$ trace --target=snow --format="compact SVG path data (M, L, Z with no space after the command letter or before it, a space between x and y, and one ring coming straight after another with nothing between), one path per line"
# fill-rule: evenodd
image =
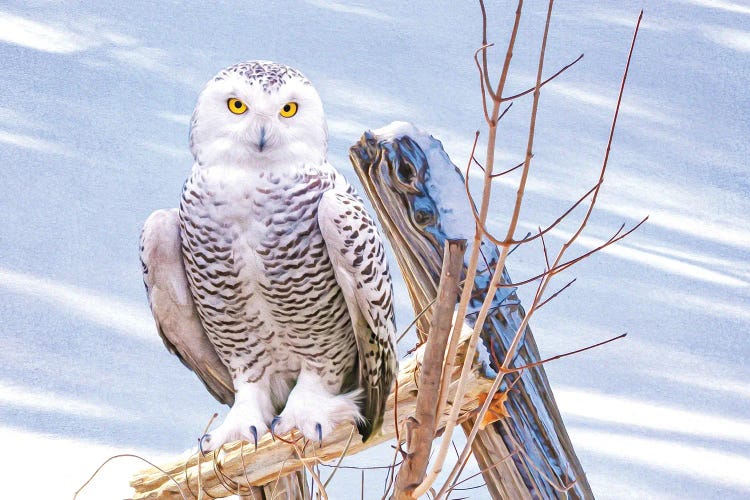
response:
M392 140L408 136L416 142L424 154L430 168L429 174L425 180L425 188L440 212L439 218L443 232L453 238L460 238L472 241L474 222L469 209L469 204L464 192L457 183L460 179L456 168L444 151L442 143L425 131L408 122L395 121L388 125L372 131L375 135L383 140ZM465 207L467 210L459 210L455 207Z
M44 498L52 494L58 498L70 498L108 458L118 454L133 454L157 461L163 461L172 457L154 450L119 447L49 434L26 431L18 428L1 426L0 437L10 453L5 453L0 460L0 466L6 471L13 469L13 474L6 474L2 492L6 498ZM132 457L116 458L105 466L78 496L79 500L129 497L132 491L127 484L134 473L148 467L147 463ZM42 466L44 474L39 473Z

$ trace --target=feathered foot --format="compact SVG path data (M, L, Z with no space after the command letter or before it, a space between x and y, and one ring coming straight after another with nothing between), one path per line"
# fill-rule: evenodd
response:
M258 440L265 435L268 430L268 425L273 417L273 407L268 390L260 384L243 384L237 391L235 398L235 403L220 426L203 436L200 441L200 448L202 453L219 449L223 444L241 439L253 444L257 450Z
M305 438L317 442L321 445L324 438L340 423L361 421L362 417L357 402L359 391L337 395L328 392L322 379L313 372L303 371L300 375L296 384L290 394L285 407L281 414L271 423L272 431L277 435L283 435L295 428L299 430Z

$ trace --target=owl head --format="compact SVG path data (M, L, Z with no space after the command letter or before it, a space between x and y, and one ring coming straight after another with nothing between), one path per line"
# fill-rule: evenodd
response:
M214 77L201 92L191 121L190 136L190 147L197 163L201 165L233 165L245 168L262 168L325 161L327 146L327 129L321 100L313 86L299 71L284 65L267 61L249 61L226 68Z

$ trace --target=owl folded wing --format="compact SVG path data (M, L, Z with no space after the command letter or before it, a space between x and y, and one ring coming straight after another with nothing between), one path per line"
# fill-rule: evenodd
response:
M395 350L395 328L392 299L392 287L383 245L374 222L365 210L362 201L355 195L340 189L332 189L323 194L319 206L318 221L332 263L337 281L343 292L352 321L358 353L358 375L359 386L364 392L362 411L366 421L358 426L364 441L382 425L382 415L397 369L397 360Z
M231 406L234 402L234 390L229 372L218 356L203 327L192 298L182 259L179 217L177 209L155 211L146 221L141 234L140 255L143 268L143 276L149 302L158 332L168 350L179 358L182 363L196 373L209 391L218 401Z

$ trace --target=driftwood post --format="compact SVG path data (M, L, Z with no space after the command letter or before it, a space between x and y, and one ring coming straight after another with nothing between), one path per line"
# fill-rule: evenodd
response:
M451 162L439 141L408 124L398 122L374 132L368 132L350 151L350 157L390 241L405 279L415 311L422 311L437 297L443 250L448 240L461 239L474 230L474 222L463 191L463 176ZM522 371L506 405L510 416L480 431L472 447L492 498L593 498L592 492L569 439L542 366ZM474 283L474 296L465 322L472 327L479 308L486 294L495 293L493 307L482 330L480 348L485 354L485 376L493 378L524 316L524 310L513 288L488 289L490 275L499 255L498 249L486 239L481 246L485 263ZM541 359L529 328L512 366L525 366ZM467 433L475 422L470 419L462 424ZM507 273L503 269L502 283L512 283Z

